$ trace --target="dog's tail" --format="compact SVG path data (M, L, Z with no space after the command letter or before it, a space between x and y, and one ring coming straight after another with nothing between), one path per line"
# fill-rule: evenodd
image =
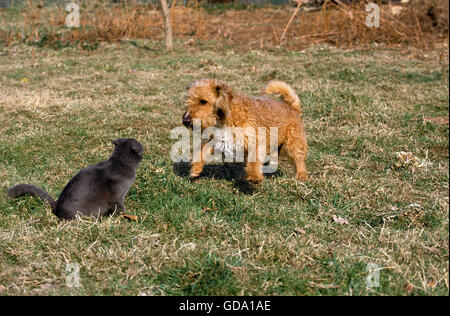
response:
M28 194L34 196L38 197L49 203L53 211L55 209L56 203L55 201L48 193L41 189L35 186L27 184L21 184L12 187L7 190L7 193L9 197L14 198Z
M281 81L275 80L271 80L267 85L264 91L265 94L277 94L281 95L281 96L285 102L289 104L292 108L300 112L301 112L300 104L300 100L298 96L295 92L287 83Z

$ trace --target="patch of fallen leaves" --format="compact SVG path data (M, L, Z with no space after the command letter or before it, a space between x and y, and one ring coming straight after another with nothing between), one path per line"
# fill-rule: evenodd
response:
M401 209L401 210L394 206L390 208L397 213L392 215L384 217L387 220L395 220L393 219L402 220L407 220L409 223L408 227L409 226L422 226L422 219L425 215L425 210L418 204L414 203L409 205L404 209Z
M334 215L333 216L333 220L337 223L338 223L342 225L348 225L349 223L347 219Z
M121 217L131 221L136 221L138 220L138 216L133 215L124 213L123 214L122 212Z
M400 152L396 152L397 162L395 163L395 167L401 169L401 168L408 169L414 172L415 171L419 170L424 169L430 165L432 165L427 156L425 159L421 159L417 157L411 152L406 152L402 151Z
M405 286L405 291L409 294L413 292L414 288L412 284L408 282Z
M303 229L299 227L297 227L294 229L294 233L302 235L306 234L306 231Z
M449 117L447 116L440 116L434 117L426 116L428 117L424 117L424 122L427 123L427 122L432 123L438 125L449 125Z

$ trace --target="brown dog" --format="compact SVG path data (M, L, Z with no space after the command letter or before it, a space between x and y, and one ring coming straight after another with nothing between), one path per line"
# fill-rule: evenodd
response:
M249 98L236 94L227 86L215 79L202 79L193 83L188 87L186 103L187 109L183 116L183 124L192 128L194 118L200 120L202 130L209 127L229 127L234 128L239 127L244 129L250 127L256 130L260 127L278 127L278 143L277 150L281 149L293 159L296 167L297 179L305 181L308 175L305 164L307 154L307 143L303 126L299 97L288 84L280 81L270 81L264 90L264 94L280 94L284 102L265 97ZM256 158L256 161L247 161L246 168L246 180L257 183L263 180L262 170L263 162ZM197 162L192 162L190 171L191 177L198 177L202 172L205 162L203 158L204 152L202 143L202 158ZM248 150L248 140L245 136L243 149Z

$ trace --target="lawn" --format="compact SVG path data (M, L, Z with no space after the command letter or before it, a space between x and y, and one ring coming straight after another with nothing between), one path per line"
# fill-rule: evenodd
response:
M226 47L216 49L212 43L177 42L175 51L167 54L156 41L140 40L113 44L102 44L92 52L70 47L56 50L19 44L8 47L0 46L0 211L0 295L448 295L449 287L449 128L438 119L448 116L448 66L442 67L437 52L401 51L385 49L339 50L323 46L301 51L288 51L277 47L244 52ZM255 187L240 180L243 172L241 164L209 165L200 179L190 182L186 165L173 163L170 159L170 129L181 125L185 88L191 82L202 77L217 77L244 94L256 95L269 80L276 78L291 83L301 99L310 150L307 163L311 178L306 183L296 182L294 168L287 159L281 159L279 171ZM10 185L33 182L56 198L64 186L81 168L107 159L113 147L110 141L118 137L134 137L144 144L145 152L136 180L125 201L128 211L139 218L136 222L114 217L60 221L52 214L49 206L35 198L7 199L5 192ZM70 287L67 282L74 265L79 266L80 287ZM412 152L417 164L401 162L397 152ZM379 278L379 284L367 283L373 263Z

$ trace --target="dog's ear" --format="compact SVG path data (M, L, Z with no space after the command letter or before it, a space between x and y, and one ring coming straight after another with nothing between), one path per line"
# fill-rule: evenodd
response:
M215 85L215 92L217 95L217 100L215 104L217 110L217 114L222 118L226 118L229 116L231 104L233 98L233 94L230 88L223 84L219 82Z
M231 90L228 86L217 80L215 80L215 92L217 96L218 97L219 97L225 93L228 94L232 99L232 94L233 94Z

